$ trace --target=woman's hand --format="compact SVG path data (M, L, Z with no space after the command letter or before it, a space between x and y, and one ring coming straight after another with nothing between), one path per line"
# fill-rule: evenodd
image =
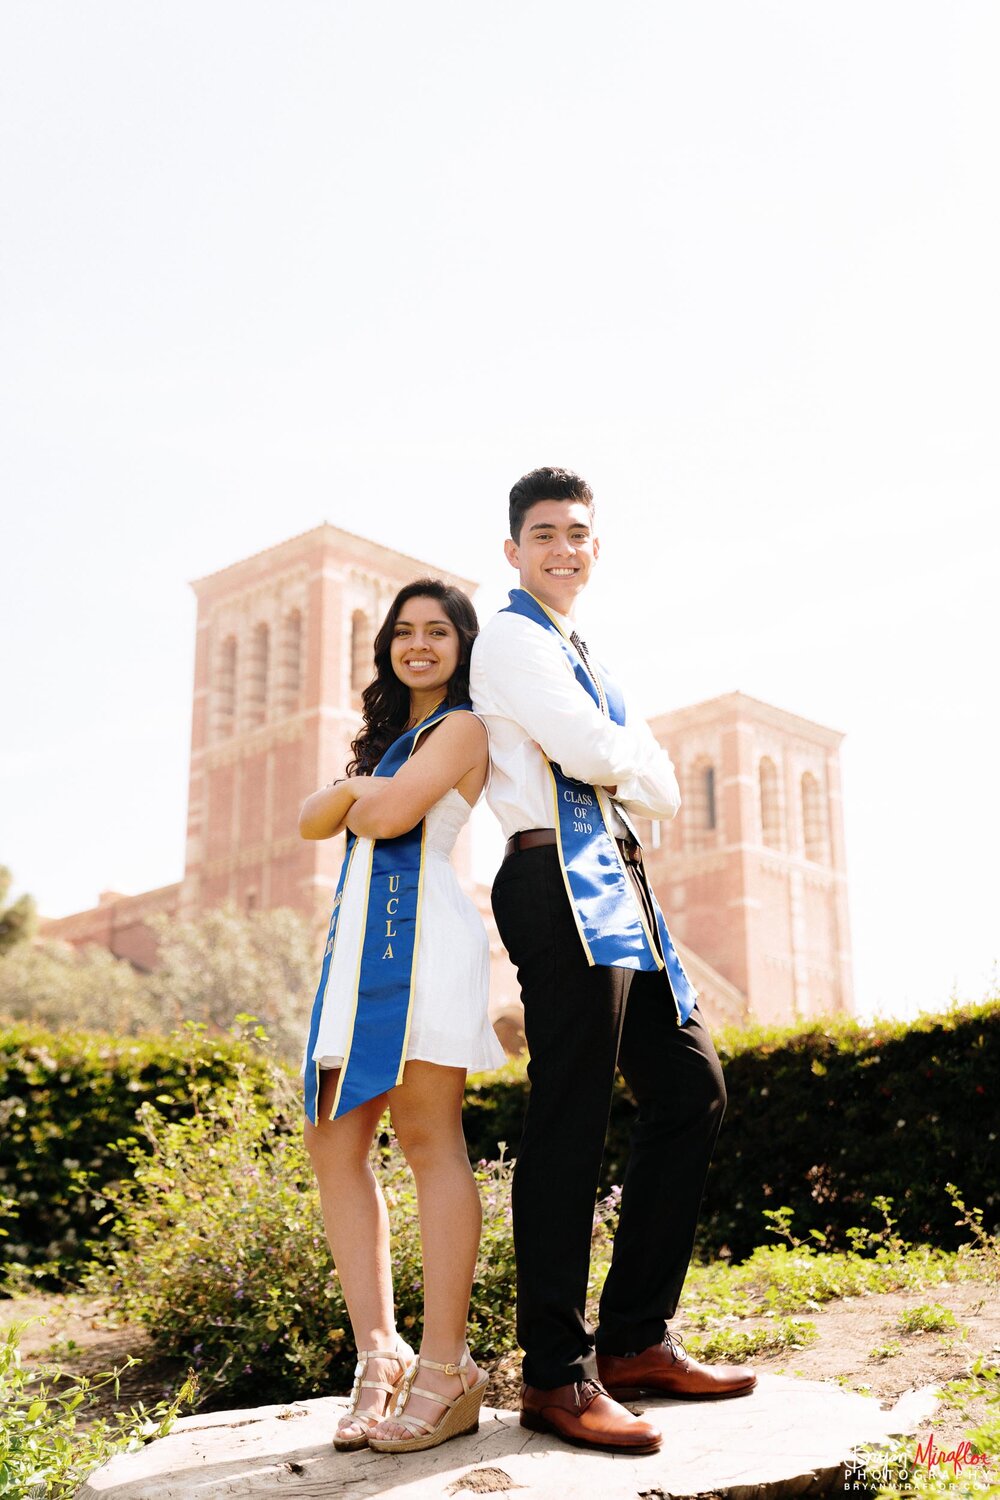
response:
M312 794L303 804L299 817L299 833L304 839L315 840L330 838L343 831L349 811L357 798L359 791L370 778L351 777L340 779Z

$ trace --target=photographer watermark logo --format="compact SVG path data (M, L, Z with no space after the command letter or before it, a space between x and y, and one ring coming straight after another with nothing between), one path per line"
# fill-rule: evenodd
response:
M939 1443L933 1432L915 1441L909 1453L898 1447L890 1453L853 1449L845 1465L844 1493L869 1491L874 1488L889 1489L905 1489L914 1471L924 1469L929 1473L960 1475L981 1475L985 1480L991 1478L992 1460L988 1455L977 1452L970 1441L964 1441L951 1448Z

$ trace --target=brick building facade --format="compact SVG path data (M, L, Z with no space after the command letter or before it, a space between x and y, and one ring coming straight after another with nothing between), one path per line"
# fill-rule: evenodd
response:
M853 1009L845 856L839 770L840 733L737 692L654 717L650 726L674 758L682 793L682 809L672 823L646 827L647 866L675 934L746 997L746 1014L759 1021L780 1023Z
M370 677L374 634L398 588L419 576L439 576L472 593L474 583L326 524L193 583L198 606L185 872L181 883L131 897L105 891L95 909L45 923L44 934L80 946L95 942L144 968L155 964L155 944L145 921L153 910L186 917L231 901L244 910L288 906L312 917L329 905L342 854L342 841L302 841L297 834L297 812L306 795L343 768L358 724L361 692ZM641 827L654 886L705 1009L713 1021L776 1021L852 1009L843 832L839 788L838 733L738 693L664 714L650 722L678 768L684 805L674 824ZM498 1013L517 1007L517 983L492 925L487 889L473 882L468 827L455 852L456 869L488 922L493 956L493 1010Z

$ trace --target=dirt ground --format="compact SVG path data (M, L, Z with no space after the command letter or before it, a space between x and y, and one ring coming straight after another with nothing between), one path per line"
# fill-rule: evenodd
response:
M1000 1295L987 1281L964 1281L936 1286L919 1291L838 1299L797 1316L815 1322L819 1337L813 1346L753 1360L754 1369L840 1383L853 1389L868 1390L889 1407L907 1390L940 1385L966 1375L978 1354L1000 1362ZM149 1358L147 1337L138 1329L113 1325L102 1302L78 1296L23 1297L0 1303L0 1327L38 1317L21 1335L21 1350L26 1364L50 1359L76 1374L93 1374L113 1368L131 1354L141 1361L122 1376L118 1407L126 1408L140 1401L150 1404L173 1393L185 1370L175 1362ZM964 1414L942 1405L921 1438L933 1431L935 1444L946 1449L957 1447L988 1414L982 1399ZM517 1407L520 1381L518 1356L510 1355L494 1363L486 1404L504 1408ZM908 1309L933 1303L947 1307L958 1323L942 1332L904 1333L898 1327L900 1315ZM872 1351L898 1344L901 1351L881 1358ZM763 1320L741 1320L744 1330ZM107 1397L100 1407L106 1414L113 1406ZM674 1329L683 1337L683 1318Z

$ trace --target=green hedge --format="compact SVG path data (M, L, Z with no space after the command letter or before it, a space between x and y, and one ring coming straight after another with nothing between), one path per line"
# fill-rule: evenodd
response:
M707 1187L699 1242L702 1253L745 1257L766 1235L763 1210L789 1206L799 1237L816 1228L842 1247L848 1227L882 1223L870 1205L877 1194L893 1198L900 1231L907 1239L951 1248L963 1240L943 1185L955 1181L966 1203L983 1208L988 1229L997 1227L998 1083L1000 1076L1000 1001L960 1008L912 1023L818 1023L810 1029L727 1031L716 1037L729 1090L729 1106ZM0 1034L0 1193L19 1204L0 1255L31 1266L49 1265L69 1281L86 1258L84 1242L99 1235L100 1208L81 1189L74 1174L84 1169L96 1185L112 1181L128 1169L121 1141L134 1135L136 1109L149 1099L170 1119L187 1119L196 1109L199 1090L224 1085L238 1066L246 1070L263 1096L270 1100L274 1073L252 1044L190 1030L165 1038L119 1039L87 1033L55 1034L17 1025ZM508 1156L516 1155L527 1089L523 1064L511 1063L498 1073L469 1081L464 1123L472 1160L494 1160L503 1141ZM636 1108L624 1086L618 1085L612 1110L602 1189L622 1180Z
M801 1238L812 1228L828 1234L836 1245L844 1247L850 1226L880 1227L881 1216L870 1207L876 1194L892 1198L899 1231L908 1240L953 1248L968 1236L959 1230L943 1184L957 1183L966 1203L983 1208L987 1227L996 1227L1000 1213L997 1180L1000 1062L1000 1002L992 1000L908 1023L828 1021L803 1029L727 1030L716 1036L730 1100L707 1186L698 1245L704 1254L748 1255L765 1236L764 1210L787 1206L794 1210L793 1228ZM527 1087L523 1069L511 1065L495 1080L473 1080L467 1097L466 1132L472 1159L493 1157L501 1140L516 1155ZM621 1182L637 1109L620 1081L613 1102L602 1188Z
M269 1095L271 1071L250 1042L228 1037L208 1037L198 1028L188 1028L169 1037L118 1038L92 1033L53 1033L23 1024L0 1031L0 1199L14 1200L15 1214L5 1220L6 1236L0 1240L0 1260L50 1268L50 1282L68 1281L87 1259L86 1241L97 1234L101 1210L81 1188L76 1173L89 1172L95 1186L110 1182L128 1171L124 1140L135 1135L136 1111L148 1099L169 1119L186 1119L196 1111L199 1091L223 1085L242 1067L262 1094Z

